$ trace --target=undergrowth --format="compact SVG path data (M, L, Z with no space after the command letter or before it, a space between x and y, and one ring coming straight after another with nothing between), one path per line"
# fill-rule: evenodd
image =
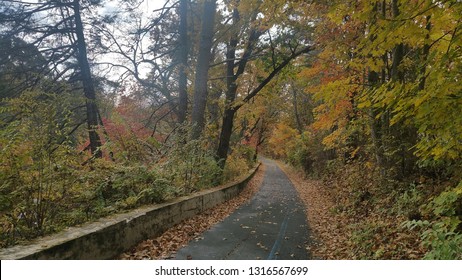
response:
M344 230L345 234L349 235L347 244L337 244L347 248L349 259L462 259L462 182L454 188L454 183L448 180L444 182L424 176L411 176L398 180L383 176L373 163L360 159L352 161L346 161L337 159L325 162L322 173L308 171L307 176L321 176L331 196L335 202L335 206L331 209L332 213L345 217L352 222Z
M5 247L58 231L66 227L92 221L98 218L149 204L159 203L175 197L184 195L222 183L222 176L227 180L233 180L235 176L248 171L253 162L249 157L250 150L243 147L234 150L224 171L221 170L205 140L201 139L192 141L188 137L188 128L179 128L177 133L171 136L169 141L162 144L153 137L143 138L138 136L126 129L117 128L118 133L103 145L102 150L105 157L101 159L91 159L86 152L81 152L78 148L81 144L78 133L74 133L73 114L70 110L72 102L66 103L67 99L57 95L32 92L16 99L6 100L8 111L2 113L8 115L19 115L23 117L6 123L1 123L0 138L0 247Z

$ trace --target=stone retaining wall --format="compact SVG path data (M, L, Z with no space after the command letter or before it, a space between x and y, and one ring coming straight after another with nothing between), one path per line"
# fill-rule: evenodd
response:
M0 250L0 259L83 259L87 260L102 259L111 259L142 241L146 239L158 236L164 231L184 220L237 196L243 189L259 167L259 165L238 180L232 183L195 193L189 196L179 198L157 205L139 208L127 213L119 214L80 226L69 228L59 233L41 238L28 245L16 246Z

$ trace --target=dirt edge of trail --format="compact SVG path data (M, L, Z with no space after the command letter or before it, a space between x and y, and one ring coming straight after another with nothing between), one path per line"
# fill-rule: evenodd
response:
M310 238L312 241L310 249L313 259L349 259L348 248L348 241L351 234L348 224L348 219L332 212L335 203L329 193L328 189L322 181L313 179L305 178L301 172L297 171L292 167L277 161L278 165L290 179L297 191L306 208L307 217L307 221L310 228Z
M143 260L170 259L174 258L176 251L186 245L192 240L201 238L201 234L216 224L222 221L237 209L241 205L249 201L258 190L261 185L265 171L265 166L261 164L255 175L248 183L247 187L236 197L224 203L207 210L191 218L185 220L173 227L167 230L161 235L155 238L143 241L130 250L119 255L118 259L127 260Z

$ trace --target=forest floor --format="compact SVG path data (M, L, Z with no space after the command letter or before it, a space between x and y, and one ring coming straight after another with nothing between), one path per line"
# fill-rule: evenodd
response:
M307 218L311 230L313 245L310 249L313 259L330 259L334 260L345 259L422 259L427 251L422 247L418 232L408 230L400 225L408 219L402 216L391 214L387 211L393 207L384 199L376 199L373 203L367 200L360 203L351 203L354 191L344 184L340 178L326 180L308 178L301 172L288 165L278 162L281 169L288 175L306 206Z

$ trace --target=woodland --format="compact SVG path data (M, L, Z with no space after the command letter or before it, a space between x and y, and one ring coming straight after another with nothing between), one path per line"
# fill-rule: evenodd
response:
M348 222L349 239L332 258L373 259L462 259L462 2L458 0L296 0L292 1L270 0L0 0L0 247L7 247L75 225L148 204L157 203L229 181L253 167L259 154L287 162L306 177L320 180L333 203L327 212Z

